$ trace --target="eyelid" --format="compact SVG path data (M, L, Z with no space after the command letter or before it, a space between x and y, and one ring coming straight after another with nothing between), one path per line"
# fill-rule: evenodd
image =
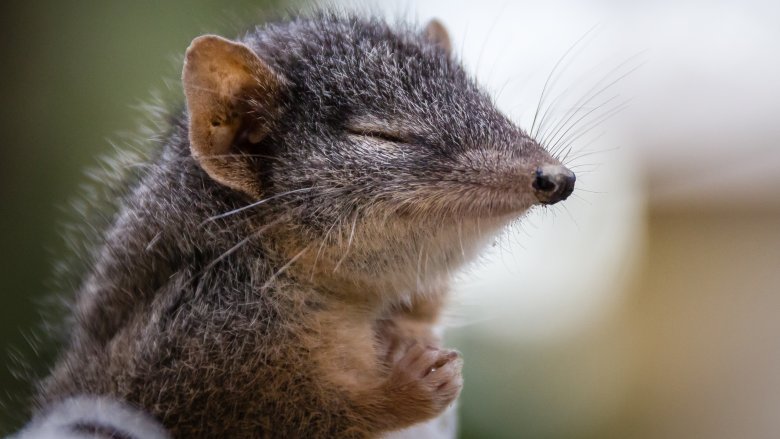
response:
M383 141L395 143L409 143L408 137L401 133L396 131L375 127L348 127L346 131L350 134L375 138Z

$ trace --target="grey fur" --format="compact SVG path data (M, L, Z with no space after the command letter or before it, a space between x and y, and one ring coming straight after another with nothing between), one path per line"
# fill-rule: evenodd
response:
M126 191L79 288L71 338L51 374L41 385L38 402L42 407L76 394L103 395L121 399L156 416L175 437L345 437L379 433L387 429L353 415L353 401L339 389L323 382L312 362L310 347L317 342L318 325L312 316L342 295L380 297L392 305L446 286L452 270L469 261L498 230L537 202L530 184L537 166L557 163L544 149L502 115L458 63L414 28L393 28L379 20L326 13L258 27L242 38L287 84L269 135L256 145L244 145L244 159L251 161L264 192L262 201L214 183L190 155L186 114L180 113L171 124L164 146ZM302 267L297 256L316 248L316 257Z

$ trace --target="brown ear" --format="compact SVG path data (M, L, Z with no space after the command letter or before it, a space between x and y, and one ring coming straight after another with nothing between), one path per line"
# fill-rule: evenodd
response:
M425 27L424 31L426 39L435 45L439 46L448 56L451 55L452 49L451 41L448 32L442 23L436 19L431 19Z
M282 81L248 46L213 35L206 35L194 39L186 52L182 78L189 116L189 136L191 152L211 178L224 185L256 196L260 196L260 188L247 147L259 142L268 133L278 106L277 100Z

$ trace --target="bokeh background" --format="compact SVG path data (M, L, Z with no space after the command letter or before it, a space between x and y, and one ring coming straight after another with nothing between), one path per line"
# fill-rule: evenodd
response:
M462 438L780 438L780 25L780 6L769 1L507 1L343 1L330 3L422 22L436 15L449 27L457 54L496 97L497 104L525 127L530 125L547 77L553 78L545 100L549 132L583 119L571 132L594 128L575 141L568 163L578 174L578 190L563 206L534 212L501 238L481 262L459 276L453 304L447 315L450 342L464 352L466 383L460 406ZM38 305L50 292L50 269L64 252L59 233L70 200L79 194L85 170L135 128L152 90L173 106L182 99L177 80L182 52L192 38L208 31L234 37L244 25L292 6L283 2L197 0L118 2L41 0L37 2L2 2L0 15L0 315L0 435L20 427L27 413L17 401L28 395L31 384L15 378L15 358L37 358L30 342L41 322ZM597 115L630 98L631 104L600 124ZM38 359L44 367L51 358L43 348ZM614 82L592 100L586 97ZM574 45L557 69L556 62Z

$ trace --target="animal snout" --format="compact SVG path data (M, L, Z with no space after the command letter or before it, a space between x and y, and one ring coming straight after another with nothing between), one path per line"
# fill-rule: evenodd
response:
M545 165L536 169L532 185L535 191L536 196L542 204L554 204L569 197L573 191L576 179L575 175L572 171L561 165Z

